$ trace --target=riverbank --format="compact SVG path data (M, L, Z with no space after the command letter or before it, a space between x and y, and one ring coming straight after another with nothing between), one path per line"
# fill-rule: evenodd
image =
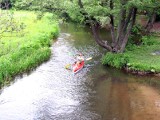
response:
M34 12L30 12L21 11L17 12L14 12L13 17L14 15L13 20L17 23L21 23L21 27L24 27L17 33L5 34L6 37L2 37L0 40L0 44L1 48L0 53L0 84L1 86L6 83L13 79L14 75L20 74L26 71L30 70L34 68L43 62L49 59L51 54L51 51L49 47L51 46L52 42L52 40L58 36L59 32L58 24L54 18L53 14L46 13L40 20Z
M124 69L128 72L132 72L131 73L143 75L150 74L158 75L159 77L160 69L160 37L152 36L146 36L142 38L142 41L140 45L128 45L126 49L125 53L119 54L114 54L110 53L110 52L105 55L102 59L102 64L112 66L120 69Z

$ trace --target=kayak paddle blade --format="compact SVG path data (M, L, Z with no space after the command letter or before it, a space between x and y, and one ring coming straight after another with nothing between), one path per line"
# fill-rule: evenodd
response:
M87 61L92 59L92 57L91 57L90 57L85 60Z

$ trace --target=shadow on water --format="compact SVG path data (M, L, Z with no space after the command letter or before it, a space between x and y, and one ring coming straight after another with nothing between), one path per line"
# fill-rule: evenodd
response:
M146 76L139 76L128 74L124 72L113 68L107 67L101 65L100 60L101 56L106 52L96 44L90 32L90 28L84 27L80 27L73 24L65 25L60 25L61 29L61 33L59 37L52 47L52 54L51 59L47 62L38 67L35 71L28 75L24 75L21 77L17 77L13 83L9 86L2 89L0 96L0 120L147 120L145 119L159 120L160 104L159 84L160 78ZM86 61L85 67L78 74L74 74L70 71L65 69L64 66L69 63L72 64L74 61L74 55L80 52L83 53L85 58L92 57L94 58L89 61ZM109 37L107 32L107 37Z

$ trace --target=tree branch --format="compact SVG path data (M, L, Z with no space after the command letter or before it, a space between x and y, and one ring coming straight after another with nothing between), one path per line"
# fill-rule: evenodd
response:
M110 51L112 51L112 47L111 46L107 44L107 40L106 42L101 40L101 38L99 36L98 31L99 27L98 23L96 24L92 24L91 29L92 27L92 30L95 40L97 43L98 44L104 48Z

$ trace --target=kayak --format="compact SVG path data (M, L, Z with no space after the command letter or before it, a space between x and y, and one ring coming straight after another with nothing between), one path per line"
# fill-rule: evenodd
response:
M73 72L76 73L80 71L84 66L84 61L82 61L79 66L78 66L74 64L73 67Z
M73 67L73 72L76 73L80 71L84 66L84 61L82 61L79 66L78 66L74 64Z

